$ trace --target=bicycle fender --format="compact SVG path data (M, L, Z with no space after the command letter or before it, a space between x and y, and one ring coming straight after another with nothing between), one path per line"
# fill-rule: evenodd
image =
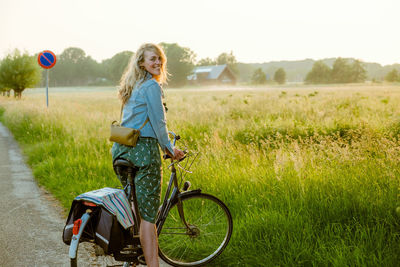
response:
M77 251L79 243L79 240L82 234L84 229L90 218L90 214L86 213L81 217L82 222L80 227L79 232L77 235L73 235L70 245L69 252L69 256L71 259L75 259L77 255Z
M201 193L201 189L196 189L194 190L193 190L182 192L178 194L178 198L181 198L185 196L192 195L196 194Z

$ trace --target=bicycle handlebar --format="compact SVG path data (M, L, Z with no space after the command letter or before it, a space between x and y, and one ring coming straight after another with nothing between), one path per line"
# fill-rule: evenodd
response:
M171 131L167 132L172 135L174 137L173 140L173 146L175 146L177 140L180 140L181 136L180 138L180 135L178 135ZM164 160L171 158L172 157L167 154L164 154L163 156ZM183 161L181 160L185 159L186 156L185 156L178 161ZM186 150L182 151L186 154L187 152Z
M180 136L171 131L167 132L172 135L174 137L173 142L174 147L175 145L177 140L180 140Z

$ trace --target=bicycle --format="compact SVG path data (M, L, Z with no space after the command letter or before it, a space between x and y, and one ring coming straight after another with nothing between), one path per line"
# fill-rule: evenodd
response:
M189 190L191 185L189 181L184 182L181 190L180 187L186 174L197 157L197 153L190 163L186 160L186 164L183 168L179 163L191 155L186 153L183 159L176 161L171 160L171 164L168 166L171 170L170 180L162 203L159 209L156 222L157 232L159 239L159 257L171 266L201 266L210 262L220 255L228 244L232 234L233 226L232 216L228 208L221 200L209 194L202 193L201 189ZM124 189L126 196L134 211L133 215L134 225L127 231L122 229L118 240L121 247L118 251L106 252L106 254L113 256L115 260L124 262L123 267L139 264L145 264L143 253L140 243L139 235L140 219L137 215L139 213L135 193L135 186L133 181L135 174L135 168L129 161L122 159L116 159L113 164L115 173L127 178L127 183ZM95 219L90 222L99 212L99 206L95 203L84 201L82 210L85 210L79 220L74 221L74 228L71 240L69 254L72 267L77 267L77 253L80 242L88 241L94 243ZM169 132L173 137L173 145L180 139L179 135ZM179 183L176 166L182 170L180 174L180 181Z

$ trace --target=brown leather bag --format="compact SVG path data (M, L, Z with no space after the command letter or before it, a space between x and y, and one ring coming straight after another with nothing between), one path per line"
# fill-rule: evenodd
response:
M137 141L140 135L140 131L145 125L149 120L148 117L145 122L143 124L139 129L130 128L122 126L121 126L119 122L115 121L112 122L111 127L110 136L109 140L113 142L116 142L120 144L133 147L137 145ZM120 118L120 122L122 120L122 116L123 106L121 108Z

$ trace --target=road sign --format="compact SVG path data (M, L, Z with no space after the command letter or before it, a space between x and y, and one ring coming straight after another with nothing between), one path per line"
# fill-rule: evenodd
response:
M38 63L42 68L49 69L53 67L56 63L56 57L54 53L48 50L46 50L44 51L39 53L38 58Z
M38 56L38 63L42 68L47 69L46 72L46 104L48 108L48 83L49 69L53 67L56 63L56 57L54 53L48 50L43 50L45 51L40 52Z

